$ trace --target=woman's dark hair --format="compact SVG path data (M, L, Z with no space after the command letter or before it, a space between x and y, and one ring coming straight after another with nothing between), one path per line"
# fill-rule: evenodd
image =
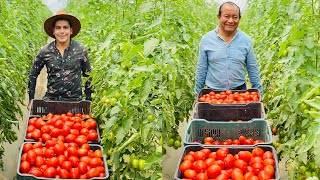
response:
M228 1L229 2L226 2L220 5L219 9L218 16L221 16L221 10L222 6L224 6L226 4L233 5L237 7L238 7L239 11L239 18L241 18L241 13L240 9L238 5L232 2Z

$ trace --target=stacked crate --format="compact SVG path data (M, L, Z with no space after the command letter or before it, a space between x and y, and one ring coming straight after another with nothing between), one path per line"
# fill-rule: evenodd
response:
M266 120L263 103L262 104L260 93L258 101L239 104L214 104L206 102L199 102L199 99L204 95L213 92L219 94L224 91L217 91L207 88L203 88L198 95L198 101L195 105L192 119L189 123L184 136L184 148L180 157L180 161L178 163L175 175L175 179L185 179L185 178L179 168L185 157L189 152L194 152L206 148L211 150L211 152L216 152L219 148L226 147L229 149L231 154L234 155L241 151L251 151L255 148L258 147L266 151L272 152L275 162L274 171L274 179L280 179L280 175L276 151L272 145L272 135L270 126ZM238 139L240 136L257 140L254 144L250 143L234 144L230 146L230 140ZM240 93L249 92L260 92L256 89L249 89L247 90L238 90L232 91L232 94L236 92ZM204 138L212 137L215 142L211 144L204 144Z
M53 178L47 178L43 176L38 177L31 174L26 173L22 173L20 167L22 160L23 148L26 143L31 143L33 146L37 141L29 137L28 139L27 135L27 131L28 125L30 120L34 118L40 118L44 117L50 113L54 115L55 114L66 114L70 111L73 115L78 114L84 114L88 115L91 114L90 106L91 102L89 101L70 102L62 101L50 101L36 100L32 100L32 102L29 114L29 119L25 129L24 137L24 141L20 148L20 152L18 156L17 177L18 180L45 180ZM102 158L105 177L94 177L88 179L101 180L105 180L109 179L109 175L107 163L106 158L103 154L103 149L100 143L101 140L99 132L98 123L95 130L98 135L97 140L93 141L88 141L89 147L90 145L90 150L96 151L97 150L101 150L102 154ZM53 179L66 179L57 176ZM85 121L91 118L82 118L82 121ZM45 147L45 142L42 142L42 147ZM45 118L44 121L48 121ZM73 178L68 178L71 179Z

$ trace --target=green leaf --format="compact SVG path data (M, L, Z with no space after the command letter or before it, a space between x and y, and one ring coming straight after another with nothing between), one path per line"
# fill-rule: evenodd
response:
M148 72L156 70L155 69L155 67L153 66L140 66L132 68L134 71L141 72L145 72L143 71Z
M154 7L154 3L152 2L147 2L140 5L140 11L141 13L145 13L149 11Z
M147 140L150 129L152 125L153 124L144 124L146 125L142 125L141 130L142 135L141 136L142 142L143 144L147 143Z
M123 140L125 136L126 136L125 131L123 127L121 127L117 130L116 135L116 144L119 145Z
M305 100L304 102L313 107L320 110L320 96L318 96L314 99L310 100Z
M112 116L113 116L123 110L118 106L115 106L111 109L110 114Z
M142 85L140 93L140 103L143 104L144 104L144 103L146 100L148 98L153 86L151 85L153 84L151 79L149 78L145 80Z
M162 100L160 99L154 99L156 100L152 100L151 103L153 105L161 104L162 102Z
M146 57L150 55L158 45L159 43L159 39L154 38L147 40L144 44L144 56Z
M314 95L317 91L317 90L320 86L319 84L318 86L314 87L312 87L308 89L303 93L301 97L298 101L298 103L302 103L303 101L307 100Z

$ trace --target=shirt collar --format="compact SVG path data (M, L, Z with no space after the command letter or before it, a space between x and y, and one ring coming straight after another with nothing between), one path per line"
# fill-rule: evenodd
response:
M218 31L218 30L220 26L217 26L214 30L216 34L216 36L219 36ZM235 38L237 36L239 31L238 32L238 28L236 29L236 33L234 37Z

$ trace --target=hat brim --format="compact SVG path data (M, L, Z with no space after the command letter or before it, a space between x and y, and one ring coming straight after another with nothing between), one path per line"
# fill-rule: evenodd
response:
M54 33L53 35L53 30L55 23L57 19L64 19L68 20L71 24L73 32L70 36L71 38L76 36L79 32L81 28L81 24L79 20L75 17L71 15L67 14L58 14L60 15L55 15L47 19L44 24L44 29L45 31L50 37L55 38Z

